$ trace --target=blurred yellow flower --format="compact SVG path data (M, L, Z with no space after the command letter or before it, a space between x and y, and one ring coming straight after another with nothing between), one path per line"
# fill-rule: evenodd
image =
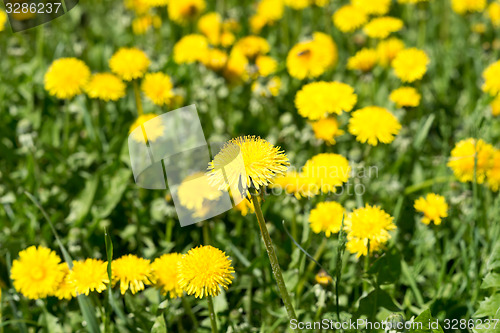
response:
M168 5L169 1L170 0L144 0L148 5L150 7L166 7Z
M54 61L50 66L44 76L44 82L45 88L49 93L51 95L61 99L68 99L80 94L81 94L90 77L90 70L84 62L75 58L61 58Z
M223 71L223 75L229 83L234 84L242 81L246 81L248 78L248 67L249 63L247 57L239 50L233 48L229 56L226 66Z
M109 73L97 73L92 75L89 82L85 87L85 91L90 98L99 99L106 101L116 101L121 98L125 96L126 85L120 78L113 74Z
M136 255L128 254L112 261L112 274L113 284L120 281L120 289L122 296L129 288L133 295L134 294L145 289L145 285L149 285L155 282L151 265L149 260L137 257Z
M493 116L499 116L500 114L500 95L497 95L494 99L490 104L491 110Z
M314 132L316 138L323 140L328 144L331 145L335 144L336 142L335 138L345 133L339 128L337 119L329 117L330 118L325 118L311 123L312 128Z
M141 78L145 73L150 64L150 61L146 54L141 50L135 47L129 48L123 47L116 51L108 62L112 72L116 74L126 81L131 81L135 79Z
M158 287L160 287L163 295L169 294L170 298L177 298L182 296L183 292L181 287L178 282L179 270L179 265L182 255L177 253L171 253L165 254L154 260L151 266L155 275L155 279L157 282Z
M383 15L387 14L390 8L391 2L391 0L351 0L352 5L353 5L359 8L364 11L368 14L379 15Z
M143 127L146 122L148 122L147 127L147 141L153 142L163 135L165 127L162 123L161 119L155 114L148 113L150 114L144 114L139 116L131 126L129 130L129 133L136 142L142 143L146 141L144 134L146 132L144 127L141 131L133 131L139 126Z
M393 217L388 214L378 206L371 206L367 203L364 207L356 209L348 215L345 221L345 227L347 234L347 242L346 247L351 253L355 253L359 257L368 254L368 245L369 243L370 254L381 249L384 244L391 238L389 231L396 229L396 226L393 222Z
M208 54L208 41L206 37L202 35L198 34L191 34L183 37L174 45L173 51L173 55L174 61L178 64L188 63L192 63L197 61L204 62Z
M258 189L271 183L274 178L285 173L289 166L289 162L288 158L284 152L267 141L255 136L244 136L232 139L226 143L209 164L208 169L208 176L213 178L213 183L218 185L220 190L227 190L227 185L236 190L242 182L249 186ZM234 162L236 157L241 154L243 161L243 165ZM241 178L246 175L246 179ZM226 184L226 178L229 184Z
M259 55L263 55L269 52L270 48L269 44L268 44L267 40L259 36L246 36L237 41L232 48L240 52L248 58L253 59Z
M251 29L251 30L253 34L257 34L261 32L262 28L267 24L267 22L266 18L256 14L250 17L249 22Z
M333 281L332 277L327 274L324 270L322 270L316 274L315 279L316 283L317 283L325 287L331 283L333 282Z
M133 11L138 15L145 15L151 8L156 1L167 1L165 0L124 0L125 8L126 8Z
M278 64L276 60L269 56L262 56L262 55L257 57L255 63L257 67L258 73L260 76L264 77L268 76L272 74L276 71Z
M487 183L489 187L492 191L496 192L499 190L500 186L500 150L498 149L494 149L491 165L490 169L487 172Z
M352 110L357 101L357 97L352 87L344 83L338 82L328 82L320 81L307 84L296 94L295 101L295 105L300 115L311 120L317 120L322 118L329 114L335 113L339 115L343 112L348 112Z
M273 76L267 80L267 82L262 83L258 81L253 82L252 87L251 86L252 92L253 92L263 97L265 97L278 96L280 88L281 88L281 79L277 76Z
M397 2L401 4L414 4L422 2L427 2L430 0L398 0Z
M2 10L0 10L0 31L4 31L6 22L7 20L7 14Z
M363 30L366 35L372 38L384 39L388 37L391 33L399 31L403 28L403 21L397 18L388 16L380 17L373 19L364 26Z
M348 131L353 135L356 136L356 140L362 143L367 143L375 147L379 142L387 144L392 142L401 129L401 125L395 116L390 113L387 109L375 106L367 106L352 113L352 116L349 121Z
M486 0L451 0L452 9L457 13L462 15L467 13L470 12L480 12L484 10L487 4Z
M277 21L282 18L284 9L284 5L283 0L260 0L257 5L256 15L257 15L265 20L267 24L271 24Z
M348 160L341 155L333 153L323 153L314 156L306 162L302 170L302 175L309 178L314 179L320 190L324 193L331 192L335 192L337 186L342 186L342 184L348 181L351 171Z
M289 7L296 10L301 10L309 6L310 2L310 0L284 0L284 4Z
M69 276L69 269L67 264L62 262L61 267L62 271L64 272L64 276L60 283L56 288L54 292L54 296L58 298L59 300L63 300L64 299L69 300L77 295L75 286L74 286L68 278Z
M178 279L180 287L189 295L195 295L195 297L200 298L207 296L217 296L220 292L220 286L227 290L230 283L232 283L234 270L231 265L231 261L227 255L222 251L211 246L201 246L189 250L187 254L183 255L180 261L178 271Z
M405 45L403 41L397 38L393 37L385 40L380 41L377 46L377 50L378 58L380 65L385 66L391 65L392 62L399 52L405 48Z
M485 24L483 23L477 23L473 25L472 24L471 30L475 33L479 34L483 34L485 33L487 28Z
M96 291L100 293L106 289L109 282L107 271L107 263L101 260L88 258L84 261L73 261L73 267L70 271L68 278L69 282L75 287L77 293L88 295L92 291Z
M420 104L421 96L415 88L411 87L401 87L392 91L389 97L391 101L395 103L399 108L404 107L416 107Z
M354 57L353 55L348 59L347 68L353 70L360 70L364 72L370 71L377 63L378 59L378 55L376 50L372 48L364 48L355 53Z
M414 208L419 212L421 212L425 215L422 219L423 223L428 225L430 222L434 222L435 225L441 225L442 219L448 216L447 212L448 208L448 204L446 203L446 199L442 196L434 193L430 193L425 197L421 197L416 200L414 204Z
M19 258L13 261L11 269L11 277L15 289L29 299L39 299L52 295L56 292L57 288L63 279L65 274L63 265L60 264L61 260L59 256L54 251L42 246L31 246L19 252Z
M339 232L341 227L345 209L338 202L332 201L327 201L318 203L315 208L311 210L309 217L309 221L311 229L314 233L318 234L321 232L325 232L325 237L330 237L331 235Z
M336 44L330 36L320 32L313 33L313 39L301 42L292 47L288 54L286 61L287 70L291 76L298 79L313 78L317 77L336 64L338 56Z
M200 13L204 11L206 4L204 0L168 0L168 15L171 20L179 24L183 25L195 19Z
M273 184L270 185L271 188L284 190L288 194L292 194L298 199L305 197L313 197L319 194L320 190L320 187L317 183L317 177L310 177L294 171L290 171L280 177L276 177Z
M159 106L169 104L174 95L173 90L172 92L173 86L170 76L160 72L155 73L147 73L142 81L141 88L145 95L155 104Z
M482 90L487 93L493 96L499 95L500 91L500 60L491 64L483 71L482 76L485 82L482 86Z
M151 27L153 27L157 29L161 26L161 19L159 16L155 15L146 14L135 18L132 22L132 29L134 34L139 35L145 34Z
M344 5L335 12L332 17L334 24L339 30L346 33L353 32L359 28L367 22L368 17L364 10L352 5Z
M254 212L255 214L255 209L252 202L251 203L251 199L247 199L245 198L237 204L237 205L233 207L240 212L242 216L246 216L249 213L253 214ZM257 199L260 200L260 199L261 198Z
M495 148L481 139L477 140L473 138L469 138L460 141L457 143L451 152L451 156L447 165L449 167L453 170L455 177L457 177L460 182L474 181L474 171L475 171L477 183L482 184L484 181L487 173L491 166L492 161L491 159Z
M222 30L222 18L217 12L211 12L204 15L199 19L198 24L198 28L202 34L206 36L208 40L211 45L220 45L220 38Z
M422 78L425 74L427 70L427 67L430 61L427 55L424 51L414 48L408 48L410 49L405 49L399 52L398 53L395 58L392 62L392 66L394 70L396 75L401 81L406 82L413 82Z
M228 60L228 55L223 51L219 49L211 48L207 50L207 54L206 56L202 61L203 64L208 68L214 71L219 71L223 69L225 67Z
M213 201L218 199L222 196L222 192L218 190L218 188L209 183L208 178L204 172L197 172L183 179L178 188L178 195L180 203L189 210L193 210L196 212L200 212L205 204L206 205L208 201Z
M493 2L488 6L487 12L488 16L494 27L499 27L500 25L500 3L497 1Z

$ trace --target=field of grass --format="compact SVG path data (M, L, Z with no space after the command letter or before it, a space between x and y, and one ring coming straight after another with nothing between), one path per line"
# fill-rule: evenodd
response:
M0 332L326 332L335 330L317 323L345 323L365 318L369 323L439 320L440 327L410 328L407 332L500 332L500 62L500 2L481 0L394 1L390 0L216 0L142 0L108 1L85 0L57 19L24 31L13 32L4 14L8 6L0 6L0 301ZM254 147L249 137L238 140L247 173L239 179L252 193L235 208L186 227L180 225L173 189L155 190L142 188L134 181L129 150L130 142L146 143L144 138L135 139L133 130L150 118L194 103L207 142L223 142L243 136L260 136ZM196 187L186 200L202 200L190 208L194 216L211 205L209 196ZM206 280L215 284L209 296L195 297L186 285L208 288ZM148 145L161 144L166 128L156 124L157 137L148 135ZM170 252L184 255L170 265L157 259ZM378 332L384 329L344 327L337 332ZM115 260L130 253L136 261L128 265ZM76 268L90 257L95 265L82 267L78 281ZM415 88L397 96L391 92L403 86ZM89 75L114 72L109 81ZM198 258L193 250L200 245L208 252ZM15 28L31 20L16 16ZM40 253L48 247L55 263ZM118 50L130 53L136 52L121 58ZM257 187L257 174L264 179Z

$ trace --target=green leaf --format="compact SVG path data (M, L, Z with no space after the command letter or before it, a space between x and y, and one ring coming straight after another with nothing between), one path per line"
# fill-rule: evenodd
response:
M99 183L99 179L98 174L86 181L84 189L80 193L70 204L70 212L66 220L69 223L79 225L88 214L92 206L94 199Z
M401 275L401 262L402 258L399 252L396 248L392 248L391 250L387 252L375 261L372 265L368 271L368 274L373 274L377 276L377 280L378 284L390 284L398 281Z
M428 310L423 311L420 315L415 318L414 323L421 323L418 328L417 325L412 325L409 333L444 333L443 330L436 319L433 318L431 314L430 309L426 309Z
M481 288L485 289L488 288L500 288L500 274L492 272L487 274L482 283Z
M113 210L120 201L129 183L131 175L131 170L129 169L122 168L115 173L111 178L107 179L105 178L102 180L104 188L109 189L100 197L102 198L92 208L92 212L97 218L102 219L106 218Z
M500 313L500 294L496 294L494 295L486 298L484 301L480 302L479 307L473 316L476 317L494 317L499 315Z
M370 321L374 320L379 308L382 307L390 311L395 312L399 312L401 311L387 292L379 288L377 288L364 297L360 299L358 310L356 312L355 317L359 317L362 315L366 315Z
M151 333L166 333L167 331L167 329L164 317L162 316L164 315L157 316L151 330Z
M420 128L420 129L418 133L416 134L414 142L414 147L416 148L420 148L424 141L427 137L429 131L435 118L435 114L430 114L423 125L418 127Z

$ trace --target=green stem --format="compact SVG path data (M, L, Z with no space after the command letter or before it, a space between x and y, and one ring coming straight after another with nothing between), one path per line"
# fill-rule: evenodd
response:
M286 310L290 320L297 320L294 308L291 301L291 298L286 287L275 251L263 216L260 204L258 200L258 196L257 192L254 188L250 188L250 192L252 196L252 200L259 225L261 232L266 248L272 269L273 273L275 277L280 294Z
M142 116L143 115L143 111L141 97L139 88L137 80L134 80L133 83L134 94L137 110L138 116Z
M166 242L170 243L172 238L172 232L174 221L172 219L168 219L170 220L167 220L166 227L165 238Z
M367 248L367 253L365 257L364 264L364 273L367 274L368 274L369 267L370 263L370 241L368 241ZM369 285L365 278L363 285L363 291L368 292Z
M64 150L67 154L68 151L69 139L69 132L70 116L69 105L69 101L65 101L65 106L64 111L65 115L64 122L63 143Z
M207 296L208 305L210 316L211 325L212 333L216 333L218 332L216 320L216 315L214 310L213 301L211 296Z
M316 265L312 260L303 274L301 279L297 285L297 293L296 291L297 296L296 299L299 299L304 287L307 278ZM318 261L322 255L325 249L326 249L327 240L326 236L325 238L324 236L320 245L316 251L313 257L316 261Z
M209 229L208 220L205 220L203 223L202 229L203 235L203 240L205 245L210 245L211 241L210 240L210 236Z

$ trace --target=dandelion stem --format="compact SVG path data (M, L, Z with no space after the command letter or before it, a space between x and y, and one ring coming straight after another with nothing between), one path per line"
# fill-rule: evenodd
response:
M216 320L216 315L214 310L213 301L212 297L209 294L207 297L209 311L210 315L210 319L211 323L212 333L218 333Z
M142 116L143 115L143 111L141 97L137 80L134 80L133 83L134 94L136 105L138 116Z
M261 232L266 248L271 265L273 273L275 277L281 297L286 309L288 315L290 320L297 320L294 308L292 304L290 296L286 287L275 251L263 216L260 204L258 200L258 196L257 192L254 188L250 188L250 192L252 196L252 200L259 225Z
M368 240L367 249L367 253L365 257L364 264L364 273L367 274L368 274L369 267L370 263L370 240ZM365 278L363 285L363 291L368 292L369 285Z

